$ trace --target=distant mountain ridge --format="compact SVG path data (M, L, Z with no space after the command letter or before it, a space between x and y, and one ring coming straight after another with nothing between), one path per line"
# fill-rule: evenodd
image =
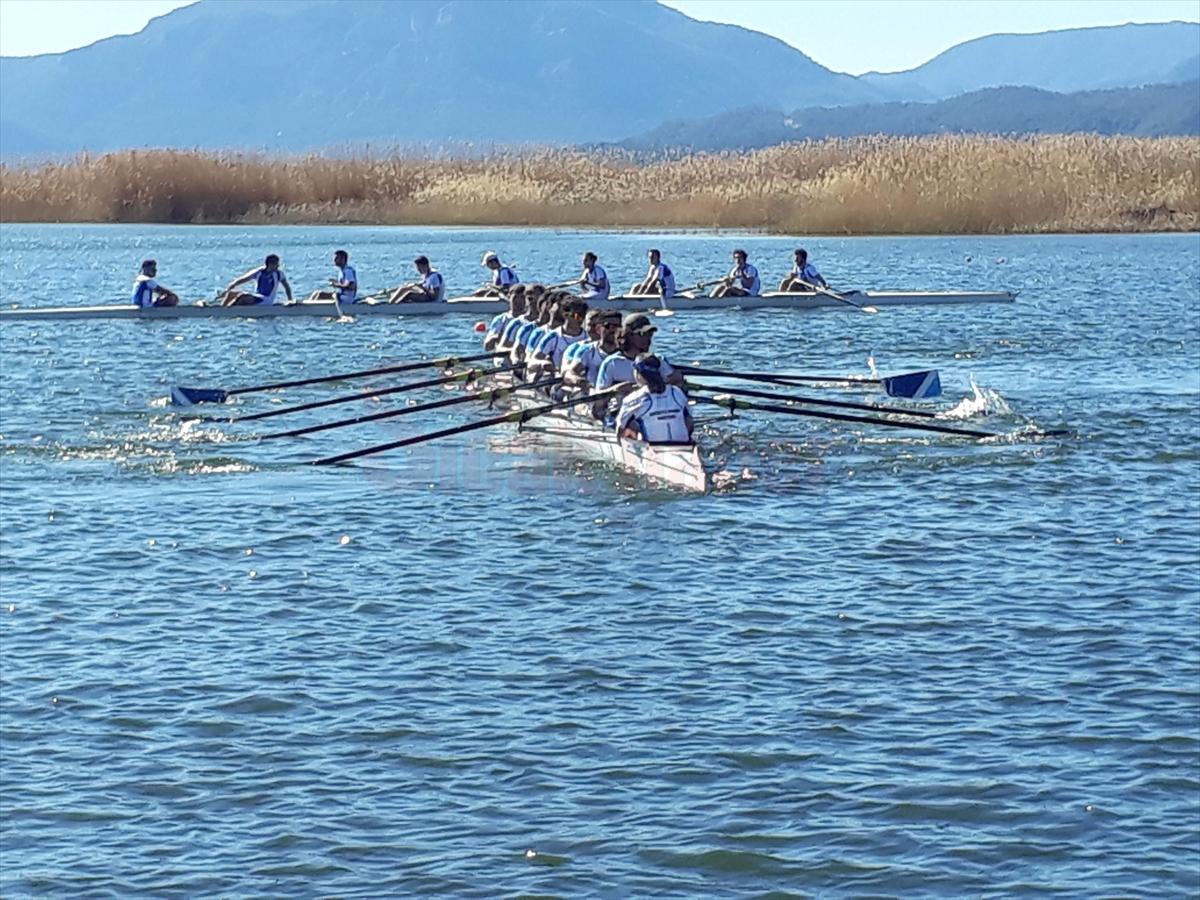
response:
M1200 80L1185 84L1129 88L1061 94L1028 87L989 88L938 102L903 102L831 108L825 107L802 109L787 114L779 110L748 108L701 119L669 122L649 132L617 142L617 147L638 151L686 150L715 151L761 148L791 141L872 135L913 136L953 133L1023 134L1079 132L1141 136L1200 135Z
M1200 69L1200 24L1176 23L986 37L957 46L910 72L855 77L831 71L773 37L735 26L701 22L648 0L242 0L205 0L154 19L137 35L116 36L68 53L0 59L0 154L7 158L154 146L296 152L333 147L543 143L562 144L615 141L671 122L721 116L748 105L770 110L879 106L890 101L935 99L1001 82L1050 89L1063 84L1090 87L1177 81ZM1011 95L1010 100L1047 107L1036 95Z

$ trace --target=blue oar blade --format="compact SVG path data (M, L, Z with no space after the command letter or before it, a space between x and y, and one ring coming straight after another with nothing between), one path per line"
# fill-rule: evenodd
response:
M942 391L939 374L936 370L929 370L882 378L882 383L887 396L918 400L935 398L941 395Z
M173 405L187 406L203 403L224 403L227 398L227 392L220 389L210 389L175 386L171 390L171 401Z

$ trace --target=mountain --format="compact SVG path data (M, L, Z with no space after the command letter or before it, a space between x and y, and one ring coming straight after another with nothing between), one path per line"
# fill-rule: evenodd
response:
M626 149L643 152L676 149L711 151L760 148L790 141L881 134L907 136L953 133L1023 134L1081 132L1146 136L1200 135L1200 80L1180 85L1164 85L1062 94L1026 87L991 88L932 103L909 102L797 110L789 115L779 110L748 108L701 119L670 122L617 145Z
M1189 81L1199 77L1200 24L1179 22L1071 29L1034 34L995 34L958 44L917 68L897 73L866 73L861 80L909 99L941 99L989 87L1028 86L1059 92L1068 92Z
M557 142L615 139L674 117L715 114L759 97L778 106L855 103L887 96L885 91L823 67L777 39L735 26L700 22L649 0L447 0L241 0L234 2L203 1L154 19L137 35L113 37L66 53L0 60L3 121L0 149L7 156L46 151L46 139L60 152L141 146L226 147L298 150L344 144L466 141Z

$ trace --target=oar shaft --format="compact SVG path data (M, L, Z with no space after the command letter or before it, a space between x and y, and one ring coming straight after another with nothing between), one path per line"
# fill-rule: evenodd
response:
M751 410L826 419L864 424L871 424L897 428L911 429L978 438L993 438L1001 436L993 433L943 426L933 425L921 422L903 422L880 418L757 403L731 399L724 402L716 398L697 397L698 402L706 402L732 410Z
M718 377L785 385L791 382L807 382L861 385L875 385L881 383L881 379L859 378L840 376L820 376L797 374L740 372L689 366L675 366L676 370L685 375L696 375Z
M784 394L749 389L722 387L690 383L688 388L719 394L726 394L786 402L792 402L818 406L861 410L869 412L894 414L927 419L937 418L937 414L926 411L818 398L808 396Z
M463 381L508 370L508 365L484 369L471 369L449 376L370 391L356 393L352 395L335 397L262 412L225 420L233 424L255 421L282 415L315 409L437 386Z
M492 354L484 353L462 357L446 357L425 361L402 364L352 372L294 380L228 390L226 396L304 386L321 383L413 371L425 368L448 367L459 363L472 362L490 358Z
M440 438L511 422L523 422L551 411L608 398L616 394L616 388L594 394L589 394L556 403L520 410L515 410L507 414L382 444L312 461L311 465L329 465L342 463L365 456L413 445Z

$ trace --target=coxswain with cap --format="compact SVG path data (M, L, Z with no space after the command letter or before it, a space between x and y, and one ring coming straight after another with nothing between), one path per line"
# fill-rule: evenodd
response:
M587 303L580 298L569 296L558 305L558 313L552 323L552 328L541 341L528 359L527 377L532 378L559 371L565 352L572 346L584 342L587 336L584 331L583 323L588 311Z
M818 286L828 289L828 284L814 265L808 262L808 255L806 249L799 248L794 251L794 264L792 269L780 284L780 291L787 292L799 292L812 293L812 286Z
M414 261L414 266L421 277L420 281L407 284L395 289L388 300L392 303L410 302L442 302L444 298L444 278L437 270L432 268L429 259L423 255L417 257Z
M518 284L511 289L508 296L509 310L496 315L491 321L483 339L484 349L488 351L497 350L508 324L524 314L526 306L525 286Z
M601 304L608 300L610 293L610 286L606 272L598 263L598 258L596 254L589 251L582 256L583 268L579 281L582 298L592 304Z
M655 354L643 353L632 364L638 387L625 397L616 416L616 432L621 438L636 439L653 444L685 444L691 442L694 424L688 405L687 397L679 387L665 382L661 368L663 363Z
M180 302L178 296L172 291L158 284L156 280L157 270L156 259L147 259L141 263L140 272L135 278L132 302L134 306L141 308L177 306Z
M632 287L631 294L640 295L660 296L668 299L674 296L676 292L675 279L672 271L669 266L662 262L660 250L652 249L648 251L649 268L645 277L642 281Z
M487 251L483 256L481 264L491 270L492 274L490 283L475 291L474 296L487 296L492 297L505 295L515 285L520 281L513 268L502 264L497 254L493 251Z
M311 301L334 301L338 303L352 304L357 301L357 278L355 270L349 263L349 257L347 251L340 249L333 254L333 261L336 271L336 275L328 279L329 288L313 291L306 300Z
M748 263L746 251L738 248L733 253L734 266L724 280L712 292L710 296L721 297L759 296L761 289L761 283L758 271L756 267Z
M249 271L231 282L226 288L221 298L221 306L242 305L270 305L275 303L279 287L283 285L289 303L294 302L291 286L282 270L279 255L270 254L265 257L264 264ZM236 287L252 281L256 283L253 291L238 291Z

